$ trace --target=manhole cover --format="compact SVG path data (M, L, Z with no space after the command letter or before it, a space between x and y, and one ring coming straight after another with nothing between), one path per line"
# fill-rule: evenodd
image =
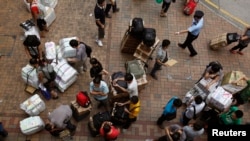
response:
M11 56L13 49L16 38L16 36L14 35L0 35L0 54L6 56Z

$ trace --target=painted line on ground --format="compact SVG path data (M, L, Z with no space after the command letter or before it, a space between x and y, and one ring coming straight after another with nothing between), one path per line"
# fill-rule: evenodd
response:
M250 26L250 25L238 18L234 16L225 10L220 8L219 7L219 6L212 2L210 1L212 0L206 0L204 1L213 7L219 10L224 14L228 16L234 20L240 23L245 26L245 27Z

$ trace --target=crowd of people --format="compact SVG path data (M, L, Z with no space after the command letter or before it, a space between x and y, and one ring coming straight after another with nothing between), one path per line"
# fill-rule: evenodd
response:
M184 105L181 98L174 96L169 100L163 109L163 112L156 122L159 127L165 131L166 135L153 140L158 141L191 141L200 135L204 134L206 126L215 124L226 125L237 125L242 124L242 118L244 114L238 107L248 101L250 96L248 88L250 87L250 80L245 76L238 80L242 79L247 81L248 86L238 93L234 95L234 102L231 107L222 113L217 113L214 117L210 113L214 110L205 111L206 103L203 97L199 96L195 96L191 102L187 105L185 110L182 115L180 124L173 124L163 127L163 121L170 121L177 118L177 110ZM59 99L57 88L55 84L55 73L51 64L50 66L51 60L46 59L44 55L40 40L36 35L28 35L24 41L25 51L29 59L29 63L37 69L39 81L50 93L53 99ZM141 102L139 97L138 86L135 76L131 73L126 73L123 77L117 78L112 81L112 86L117 88L130 96L126 102L117 102L117 106L124 106L124 112L128 115L127 119L120 128L124 131L130 127L132 123L136 121L140 111ZM92 81L89 84L89 93L97 103L97 108L104 107L104 111L112 111L109 102L109 94L110 92L108 84L104 78L111 74L103 67L101 62L96 57L90 57L88 62L92 65L89 70ZM68 105L61 105L48 115L48 119L46 123L45 129L54 136L59 136L59 133L66 128L73 132L76 130L76 126L71 123L72 111ZM95 20L98 30L98 36L96 40L97 45L101 47L103 46L102 41L105 35L105 18L111 18L110 11L112 7L113 14L120 11L115 0L98 0L94 9ZM187 29L174 33L177 35L187 33L186 39L183 43L179 43L178 46L183 49L188 48L190 52L190 57L194 57L198 54L191 43L198 38L200 32L203 26L203 17L205 12L198 10L194 14L192 25ZM71 58L67 58L67 60L77 71L80 74L87 72L88 57L85 44L78 39L72 39L69 43L72 48L76 49L76 56ZM168 61L168 56L167 49L171 43L169 39L164 39L157 52L154 66L150 73L151 77L157 80L156 72L162 69L161 66L166 64L164 63ZM223 76L222 66L215 63L207 66L201 78L206 79L213 79L205 86L208 90L215 82L219 86ZM43 14L39 9L39 5L36 0L26 0L30 4L31 14L36 26L39 28L41 37L45 37L45 32L49 31L43 18ZM103 122L99 131L101 136L107 141L116 140L121 132L119 128L115 124L110 121ZM250 35L246 32L241 38L238 45L230 50L231 53L235 53L238 48L240 50L236 53L243 55L242 50L247 46L250 41ZM161 17L165 17L171 2L171 0L163 2L162 9L160 15ZM117 82L119 81L125 81L127 85L127 88L121 87ZM195 122L190 123L190 120L195 120Z

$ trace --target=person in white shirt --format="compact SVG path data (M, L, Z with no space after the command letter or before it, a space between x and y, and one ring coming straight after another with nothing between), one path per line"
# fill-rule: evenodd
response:
M201 96L199 94L198 97L197 95L192 103L191 101L191 103L186 109L184 113L182 118L182 122L183 126L187 125L190 120L192 119L196 119L199 113L201 113L204 108L206 105Z
M113 80L113 84L115 87L119 87L122 91L129 93L130 98L133 96L138 96L138 86L135 76L131 73L126 73L124 77L118 78ZM124 80L126 81L128 85L127 89L124 88L120 86L116 83L118 80Z

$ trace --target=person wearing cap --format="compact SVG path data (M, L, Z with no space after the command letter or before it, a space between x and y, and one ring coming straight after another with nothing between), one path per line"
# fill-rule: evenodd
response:
M183 44L179 43L178 44L179 47L183 49L185 49L187 46L190 52L190 57L192 57L196 55L197 55L197 53L192 44L193 41L198 38L200 32L203 26L204 21L203 18L204 14L203 11L198 10L196 11L195 12L192 24L187 30L182 30L174 33L177 35L184 33L188 33L188 34L184 43Z

